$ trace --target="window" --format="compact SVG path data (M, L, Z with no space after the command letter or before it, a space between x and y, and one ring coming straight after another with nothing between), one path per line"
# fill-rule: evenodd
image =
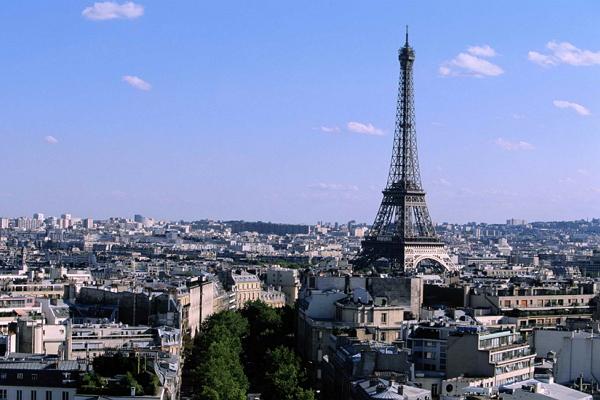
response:
M22 378L23 380L23 373L17 373L17 379L21 380Z
M46 391L45 400L52 400L52 391L48 390Z
M37 391L35 390L31 390L30 396L30 400L37 400Z
M386 334L385 332L381 332L381 340L384 341L386 340Z
M16 400L23 400L22 391L23 390L17 390L16 393Z
M34 374L31 374L31 379L34 381L36 381L38 377L38 375L36 373L32 373Z
M65 391L63 391L62 394L62 400L69 400L69 392Z
M0 389L0 400L6 400L7 398L7 390L5 389Z
M381 313L381 323L383 324L387 324L387 313Z

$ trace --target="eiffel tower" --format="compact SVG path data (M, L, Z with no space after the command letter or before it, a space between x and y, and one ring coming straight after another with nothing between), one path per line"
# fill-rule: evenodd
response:
M419 168L416 137L413 79L413 65L415 58L415 53L408 41L408 30L407 28L405 45L399 50L400 72L399 90L397 103L395 133L390 168L386 187L383 191L383 198L373 225L362 243L362 248L356 264L366 266L381 258L386 258L394 269L406 272L416 269L418 264L424 260L433 261L447 270L456 270L443 244L436 233L429 214L425 199L425 193L422 188Z

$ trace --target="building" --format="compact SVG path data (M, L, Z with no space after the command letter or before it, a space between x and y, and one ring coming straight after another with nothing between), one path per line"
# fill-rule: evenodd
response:
M453 378L462 376L469 377L493 377L493 387L533 378L535 353L532 352L529 344L521 339L520 335L509 330L490 331L474 329L472 330L463 330L452 334L448 337L447 350L447 378Z
M415 370L425 372L430 371L441 372L445 373L446 369L447 354L446 350L448 337L452 333L456 331L456 327L445 324L423 323L415 328L415 329L410 335L407 340L408 347L412 350L412 360L415 365Z
M323 392L324 398L335 400L345 400L351 397L356 381L376 376L404 383L411 381L414 376L413 365L410 360L410 349L400 349L396 346L370 341L361 341L345 336L331 336L327 354L322 364L323 376Z
M246 302L259 300L261 296L261 282L257 275L243 271L239 273L233 273L229 274L231 290L235 295L236 308L242 308Z
M596 333L581 331L547 330L536 330L534 333L534 345L537 353L541 356L545 357L550 354L554 361L553 375L556 382L563 385L570 384L579 378L583 378L585 382L596 382L599 384L598 378L600 378L600 336Z
M266 272L265 283L270 286L277 288L285 294L286 298L286 304L293 307L298 297L300 286L299 271L295 269L285 268L277 266L270 266Z
M515 285L507 288L491 287L479 288L471 291L469 297L469 303L471 307L490 308L492 313L503 314L514 318L519 328L545 327L553 327L557 325L564 325L568 318L591 318L593 312L589 305L590 301L598 294L597 283L586 283L584 284L575 284L570 287L548 286L535 286L523 287Z
M188 306L183 308L184 312L183 319L185 325L183 329L193 337L199 330L202 324L208 317L214 313L215 282L207 279L206 277L194 277L187 280L186 283L188 290L187 298Z
M39 357L23 357L17 354L11 357L0 360L0 397L4 400L75 400L80 377L86 372L86 365L77 361L60 361L55 359Z
M379 378L371 378L357 381L354 385L351 400L386 399L409 400L430 400L432 396L430 391L409 385L398 383L391 379L388 380Z
M130 326L119 324L74 324L69 327L65 343L66 359L86 359L90 360L94 358L116 350L134 350L138 351L159 350L166 351L162 348L170 344L177 347L170 352L177 351L180 341L172 342L173 328L153 328L146 326ZM160 333L168 336L161 339ZM174 334L180 335L179 331Z
M337 336L343 334L361 340L374 340L389 344L395 343L402 337L406 327L404 322L418 318L422 301L422 281L417 278L384 278L313 276L307 276L300 294L297 318L297 333L296 338L297 350L304 360L316 366L313 372L317 380L321 377L321 363L328 347L331 335Z
M280 291L274 290L273 288L269 288L266 290L262 290L260 294L260 300L269 306L275 308L283 308L286 304L286 297L284 293Z
M530 379L525 381L515 383L503 386L499 391L501 398L508 400L565 400L592 400L593 396L561 385L553 382L544 382L534 379Z

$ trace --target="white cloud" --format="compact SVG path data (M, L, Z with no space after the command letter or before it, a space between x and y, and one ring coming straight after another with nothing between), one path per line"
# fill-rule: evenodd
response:
M87 7L82 11L82 15L87 19L94 20L129 19L134 19L144 15L144 7L131 1L120 4L110 1L106 1L104 2L96 2L91 6Z
M52 144L50 145L56 144L58 143L58 139L53 136L49 135L44 137L44 141L48 144Z
M525 141L512 141L501 138L497 138L494 143L499 147L505 150L509 151L532 150L535 148L532 144Z
M575 183L575 180L571 177L566 177L562 178L559 178L558 183L563 184L571 184Z
M553 103L555 107L563 109L571 109L578 113L578 114L583 116L587 116L591 114L590 110L584 106L580 104L568 101L562 100L554 100Z
M496 54L495 50L488 45L483 45L485 46L470 46L467 51L471 54L475 56L486 57L494 57Z
M152 86L147 82L140 78L136 76L134 76L126 75L122 77L122 80L131 86L137 89L145 91L149 91L150 90Z
M337 126L321 126L318 128L321 132L330 133L338 133L340 132L340 128Z
M328 191L357 191L359 190L357 186L355 185L351 185L335 183L326 183L320 182L322 183L318 183L309 185L309 188L314 189Z
M582 168L579 169L578 168L576 172L581 175L585 176L589 176L590 175L590 171L586 169Z
M543 66L552 66L561 64L565 64L575 66L588 66L600 64L600 51L595 52L593 51L580 49L568 42L561 42L551 41L546 44L546 48L549 50L546 55L539 52L533 51L528 51L528 59L537 64Z
M438 71L441 76L471 76L475 77L496 76L503 74L504 70L499 66L485 59L496 56L495 50L488 45L483 46L472 46L467 49L467 52L461 52L456 57L451 60L443 62Z
M384 135L384 131L374 126L370 123L364 124L366 123L352 121L347 123L347 129L351 132L368 135L372 135L379 136Z
M546 66L555 65L556 61L550 56L544 55L540 53L533 51L529 51L528 54L528 59L533 62L542 66Z
M452 186L451 183L447 179L443 178L438 178L438 179L433 181L433 184L436 185L448 187Z

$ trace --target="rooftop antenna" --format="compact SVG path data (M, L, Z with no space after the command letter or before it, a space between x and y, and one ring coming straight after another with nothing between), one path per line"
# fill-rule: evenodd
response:
M406 25L405 41L405 46L408 46L408 25Z

